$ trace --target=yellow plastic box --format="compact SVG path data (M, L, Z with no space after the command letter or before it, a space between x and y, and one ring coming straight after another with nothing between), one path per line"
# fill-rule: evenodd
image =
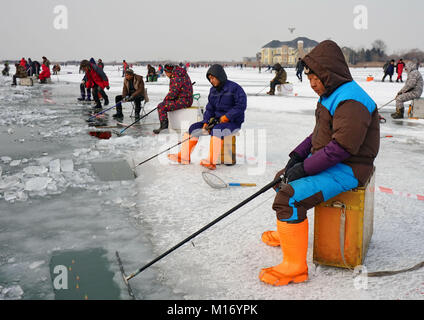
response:
M314 228L314 240L313 259L314 263L345 268L353 268L359 265L363 265L373 232L375 173L375 167L373 173L365 187L358 188L341 194L315 207Z

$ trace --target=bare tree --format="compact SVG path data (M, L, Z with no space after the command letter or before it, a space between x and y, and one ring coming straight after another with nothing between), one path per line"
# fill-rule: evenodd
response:
M383 40L379 39L376 39L372 44L372 48L374 49L382 55L384 55L387 48L387 46Z

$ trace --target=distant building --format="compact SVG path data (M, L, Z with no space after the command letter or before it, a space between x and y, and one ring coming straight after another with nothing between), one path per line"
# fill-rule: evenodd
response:
M284 66L295 66L297 62L299 57L302 58L314 48L319 42L312 40L305 37L299 37L291 41L287 41L283 42L282 41L274 40L265 45L261 49L261 64L266 65L272 65L276 63L279 63Z

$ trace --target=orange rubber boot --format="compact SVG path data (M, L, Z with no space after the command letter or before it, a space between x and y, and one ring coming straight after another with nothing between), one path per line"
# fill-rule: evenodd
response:
M200 165L201 165L211 170L215 170L217 162L221 155L221 150L223 142L221 138L213 136L211 136L209 158L207 159L202 159L200 163Z
M198 138L196 137L192 137L187 133L185 133L183 137L183 141L180 151L176 154L168 154L168 157L171 161L176 162L183 164L189 164L190 162L190 156L193 149L196 145L198 142Z
M280 237L278 231L265 231L262 235L261 240L267 245L275 247L280 246Z
M264 282L276 286L288 285L291 282L298 283L306 281L308 278L308 268L306 260L308 245L308 220L306 219L300 223L291 224L277 220L277 228L280 239L280 243L283 254L283 262L280 264L273 267L262 269L259 276L259 279Z

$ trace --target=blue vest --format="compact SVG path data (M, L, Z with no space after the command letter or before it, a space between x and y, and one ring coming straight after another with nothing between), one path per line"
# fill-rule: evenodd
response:
M373 113L376 108L376 104L372 99L355 81L351 81L344 84L340 86L328 97L320 97L319 101L329 112L333 117L337 107L338 107L341 102L349 100L353 100L358 102L365 106L371 114Z

